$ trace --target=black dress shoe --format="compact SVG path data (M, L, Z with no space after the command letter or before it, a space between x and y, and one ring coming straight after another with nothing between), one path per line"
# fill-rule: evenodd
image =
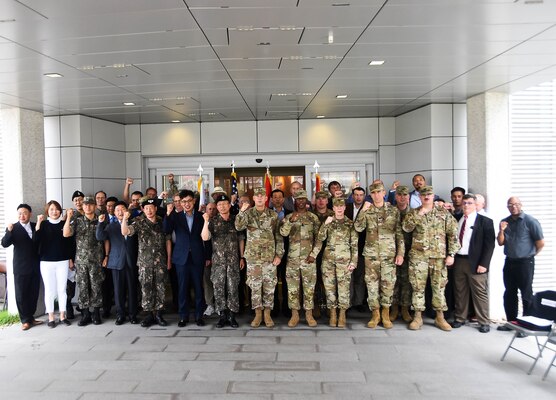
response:
M148 314L141 322L141 326L144 327L149 327L153 324L154 320L154 318L152 314Z
M196 321L196 325L201 327L206 325L205 324L205 323L203 319L202 318L198 318Z
M94 310L92 316L92 321L94 325L99 325L102 323L100 313L100 308L98 307L94 307Z
M78 326L86 326L92 322L91 315L90 311L87 309L83 309L82 313L82 317L80 321L78 322Z
M61 325L62 324L66 324L64 325L69 326L71 325L71 322L66 318L67 319L60 320Z
M133 324L138 324L139 322L136 316L130 316L129 319L130 323Z
M178 327L184 327L186 326L188 321L184 319L180 319L178 323Z
M157 312L155 318L155 320L159 326L163 326L163 327L168 325L166 321L164 319L161 312Z
M523 338L527 337L527 334L526 334L522 332L518 332L516 336L518 338Z
M115 325L123 325L121 324L125 323L125 317L121 316L118 316L115 322Z
M501 325L497 327L497 330L500 331L511 331L512 329L504 325Z
M459 328L465 325L465 322L463 322L455 320L450 323L451 327L455 329Z
M47 325L50 328L55 328L56 326L56 322L54 321L49 321Z
M481 324L479 328L478 329L480 333L486 333L490 332L490 326L485 324Z

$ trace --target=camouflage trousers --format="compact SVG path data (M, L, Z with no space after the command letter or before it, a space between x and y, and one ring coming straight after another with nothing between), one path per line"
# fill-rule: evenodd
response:
M141 303L143 310L148 312L162 310L164 309L166 275L166 270L163 266L147 267L139 266L139 281L141 285Z
M331 251L325 251L323 258L322 267L323 280L326 294L327 308L333 308L348 309L350 305L350 290L351 272L348 270L349 258L344 255L336 255Z
M102 284L105 276L102 267L98 264L88 264L76 263L76 277L75 277L78 289L79 289L78 302L80 308L97 307L102 307Z
M240 269L238 264L232 265L224 265L212 264L210 280L211 278L214 294L215 308L218 313L227 309L235 313L239 313L239 291Z
M397 268L396 273L396 282L394 288L392 304L402 305L400 306L410 307L412 303L412 290L411 285L409 281L409 268L408 263L404 261L402 265Z
M409 280L411 284L413 292L412 297L412 304L415 311L425 311L425 289L427 281L427 277L430 276L432 292L432 306L435 311L447 311L446 301L445 299L444 290L447 283L447 271L444 258L411 258L409 264Z
M272 262L266 263L256 263L250 260L247 260L247 284L251 290L251 303L252 309L264 307L268 307L272 309L274 305L274 293L277 282L276 266L273 265Z
M390 307L392 303L393 292L396 280L396 266L392 258L382 258L378 259L372 258L365 258L365 281L367 286L368 298L368 305L371 310L376 310L381 307Z
M290 309L299 310L300 306L299 291L300 293L300 283L302 284L303 294L303 308L306 310L312 310L314 307L314 295L317 278L316 267L316 263L306 263L304 259L300 258L289 258L287 263L286 272L286 276L288 291L288 304Z

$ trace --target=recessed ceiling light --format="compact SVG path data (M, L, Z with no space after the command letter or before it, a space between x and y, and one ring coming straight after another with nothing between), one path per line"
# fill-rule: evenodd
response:
M215 112L209 112L208 115L210 116L214 116L218 114Z
M133 102L123 102L123 105L128 106L133 106L136 104Z
M179 123L182 121L178 120L173 120L170 122L175 123Z
M383 60L374 60L370 61L368 65L371 66L379 66L384 64L386 62Z
M325 118L325 116L323 115L317 115L316 118L319 119Z
M58 73L45 73L44 76L52 78L59 78L63 77L63 75Z
M349 96L345 94L340 94L342 95L336 95L336 98L339 99L345 99Z

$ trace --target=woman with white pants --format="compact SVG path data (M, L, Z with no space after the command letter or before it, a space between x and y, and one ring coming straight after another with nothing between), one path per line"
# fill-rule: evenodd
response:
M56 200L50 200L45 207L45 213L49 217L46 221L44 215L39 215L37 218L36 230L34 238L39 243L40 265L41 275L44 283L45 295L45 306L49 321L48 326L53 329L56 325L54 314L54 303L56 296L58 299L60 324L71 325L70 321L66 317L66 303L67 299L66 288L70 265L71 249L72 244L71 239L63 237L62 207Z

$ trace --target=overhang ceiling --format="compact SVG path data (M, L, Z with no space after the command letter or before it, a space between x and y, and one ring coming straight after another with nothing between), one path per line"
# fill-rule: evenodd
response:
M79 114L121 123L149 123L256 120L396 116L430 103L458 103L486 91L510 92L556 78L556 0L178 0L0 0L0 102L2 106L14 106L43 112L45 116ZM61 78L47 78L46 73L61 73ZM385 61L381 66L369 66L370 61Z

